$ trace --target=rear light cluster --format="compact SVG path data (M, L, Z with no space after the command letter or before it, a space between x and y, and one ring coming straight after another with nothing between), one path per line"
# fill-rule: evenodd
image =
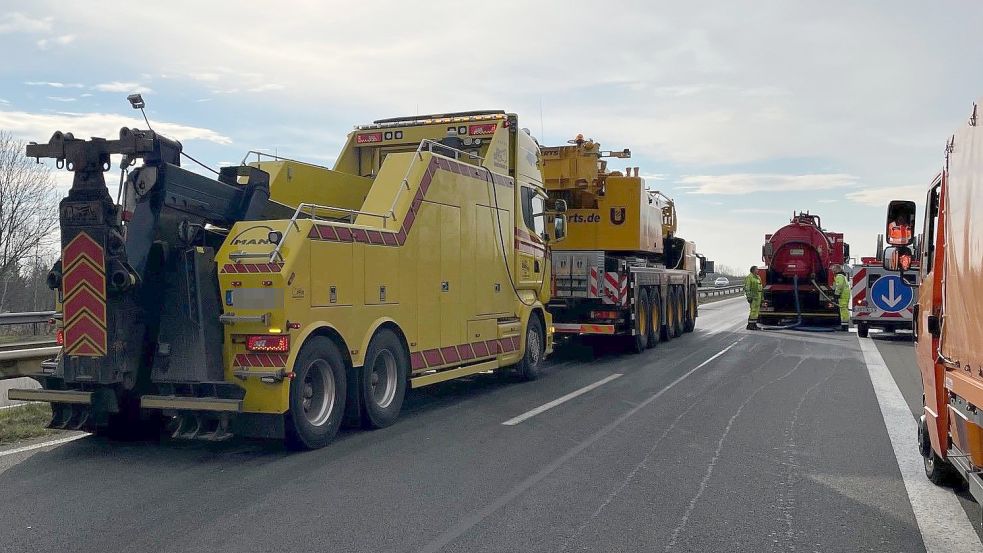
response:
M64 331L62 328L58 328L56 331L55 335L56 343L59 347L64 345Z
M591 319L617 319L620 317L620 313L617 311L591 311L590 314Z
M261 352L289 352L289 335L251 335L246 337L246 348L248 351Z

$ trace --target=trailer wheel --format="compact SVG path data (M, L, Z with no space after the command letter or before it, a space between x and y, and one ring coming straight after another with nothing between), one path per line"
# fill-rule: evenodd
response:
M338 347L330 338L315 335L303 346L294 364L294 377L290 384L290 408L286 416L286 441L288 446L297 449L314 449L322 447L331 442L338 430L345 410L346 396L346 364Z
M649 317L648 340L647 347L652 348L656 346L660 340L663 323L662 312L662 300L657 286L650 289L649 304Z
M677 308L674 297L673 289L670 285L665 301L665 319L661 331L661 337L663 341L668 341L675 337L674 330L674 324L676 308Z
M691 288L691 291L689 295L689 299L686 311L686 315L684 323L683 332L694 332L696 322L698 305L697 300L697 294L695 288Z
M409 367L409 359L401 341L391 329L383 328L372 338L366 351L365 363L362 368L360 378L362 403L364 407L362 414L363 427L378 429L394 424L399 415L406 390Z
M867 338L869 334L869 324L867 323L861 322L857 324L857 333L860 338Z
M516 371L520 378L527 380L534 380L542 376L542 368L543 354L545 350L545 342L543 329L539 319L536 315L531 315L527 324L525 343L525 351L521 361L515 367Z

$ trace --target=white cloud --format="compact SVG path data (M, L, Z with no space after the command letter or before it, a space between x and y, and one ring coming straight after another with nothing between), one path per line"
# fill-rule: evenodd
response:
M76 35L63 35L52 38L47 38L39 40L36 43L39 49L45 50L52 46L63 46L72 43L77 38Z
M54 101L63 102L75 102L76 98L72 97L54 96L47 96L47 99Z
M5 14L0 19L0 34L19 32L24 33L34 33L50 31L53 17L37 18L31 17L19 12L14 12Z
M731 209L730 212L736 214L790 214L789 210L780 209L758 208L738 208L734 209Z
M680 178L677 188L691 194L711 194L734 195L755 192L793 192L832 189L857 185L858 177L846 174L814 174L796 175L774 174L756 174L743 173L739 174L713 175L687 175Z
M135 82L128 82L112 81L95 85L93 89L101 92L124 93L145 93L154 92L150 88Z
M22 138L39 142L47 139L56 130L71 132L78 137L117 137L120 127L144 127L144 121L120 115L97 113L74 113L64 112L53 114L35 114L17 111L0 111L0 127ZM167 136L181 141L200 140L226 145L232 142L230 138L210 129L168 122L154 122L154 129Z
M910 200L918 202L923 201L928 189L928 184L924 185L906 185L894 187L867 188L852 192L846 194L847 199L865 205L883 208L886 208L889 201L898 199L901 200Z
M253 87L247 90L250 92L261 92L268 91L281 90L285 89L285 85L274 83L268 83Z
M62 89L67 88L83 88L84 85L77 83L48 82L46 81L27 81L23 84L30 86L45 86L49 87Z
M840 200L834 199L820 199L816 202L827 204L836 203Z

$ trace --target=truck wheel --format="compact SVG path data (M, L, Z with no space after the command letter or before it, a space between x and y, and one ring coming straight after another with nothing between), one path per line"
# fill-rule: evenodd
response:
M651 308L648 292L643 288L641 288L636 299L635 306L635 324L634 328L635 332L631 343L631 351L635 353L641 353L647 349L648 345L648 341L649 329L651 322L649 315Z
M649 317L648 340L647 347L652 348L656 346L660 339L663 322L662 318L661 299L658 289L654 287L650 289L649 304Z
M677 287L677 301L679 306L678 310L677 329L677 336L682 336L685 329L686 308L685 295L685 289L682 287Z
M382 329L373 337L366 351L365 363L362 369L361 380L361 397L364 407L362 415L363 425L367 428L382 428L393 424L399 416L406 390L409 366L409 359L401 341L391 329Z
M698 305L697 302L697 296L695 288L692 288L689 296L689 300L686 312L686 317L684 323L684 332L694 332L696 322Z
M672 285L669 295L669 299L672 303L672 318L670 318L668 322L673 338L677 338L683 335L683 302L679 301L679 289Z
M312 337L303 347L294 364L294 377L290 384L290 408L286 417L286 445L296 449L315 449L327 445L337 433L345 410L346 396L346 364L338 347L331 339L321 336Z
M531 315L527 324L525 344L525 351L521 361L516 366L516 371L521 379L528 380L535 380L542 376L542 364L545 347L544 331L538 317L534 315Z
M938 486L946 486L956 482L956 472L950 463L942 459L936 454L932 448L928 432L927 422L923 414L919 421L918 438L919 450L923 457L925 474L932 483Z
M667 295L665 299L665 320L661 332L661 337L663 341L668 341L675 337L674 330L674 324L676 305L673 292L672 287L669 287Z
M860 338L867 338L869 334L869 323L857 323L857 333Z

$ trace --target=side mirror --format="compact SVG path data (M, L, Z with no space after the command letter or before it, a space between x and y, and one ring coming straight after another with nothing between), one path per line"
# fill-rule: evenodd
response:
M566 216L562 214L556 214L553 218L553 241L558 242L562 240L566 237L566 222L567 224Z
M567 204L565 200L561 199L556 199L550 201L547 205L547 209L556 213L565 213L567 210Z
M915 202L899 200L894 200L889 203L887 215L886 230L886 235L887 244L894 246L907 246L911 245L914 239L913 229L915 222L916 206Z
M884 269L891 271L903 273L910 270L913 258L913 252L908 246L893 246L885 249L883 253L883 257L882 264Z

